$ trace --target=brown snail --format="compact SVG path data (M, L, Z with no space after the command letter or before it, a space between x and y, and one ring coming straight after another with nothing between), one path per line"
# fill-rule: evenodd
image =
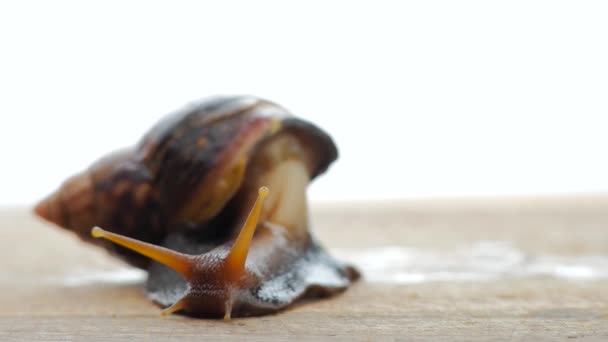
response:
M213 317L261 315L278 311L305 297L322 297L341 292L360 276L356 270L333 259L312 236L309 229L306 189L310 181L325 170L337 157L337 150L331 138L316 126L293 116L284 108L265 100L249 97L218 97L194 103L168 116L155 125L134 148L116 152L98 161L85 171L70 178L55 192L36 206L35 211L42 218L74 232L85 241L100 245L135 266L147 269L146 295L165 308L163 315L182 310L191 315Z

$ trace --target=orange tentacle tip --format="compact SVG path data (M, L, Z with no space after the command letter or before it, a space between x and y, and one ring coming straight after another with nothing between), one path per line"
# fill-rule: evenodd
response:
M91 229L91 235L95 238L100 238L104 236L105 232L102 228L98 227L95 227Z

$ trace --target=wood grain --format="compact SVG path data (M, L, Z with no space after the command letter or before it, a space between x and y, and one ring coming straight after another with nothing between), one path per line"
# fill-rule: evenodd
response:
M305 303L277 315L255 318L237 319L230 323L174 315L164 318L159 315L160 309L145 298L140 284L92 283L79 286L67 286L64 281L67 276L89 269L107 271L126 267L100 250L83 244L73 235L35 219L24 209L0 210L0 341L44 341L87 340L132 341L163 340L196 341L221 339L263 341L274 340L419 340L442 341L467 340L497 340L501 341L608 340L608 280L569 281L546 277L531 277L478 282L438 282L403 285L396 285L361 282L342 295L332 299ZM512 241L517 247L530 252L563 255L608 255L608 195L564 197L411 201L315 205L312 214L316 234L325 245L344 248L393 245L427 248L449 248L482 240Z

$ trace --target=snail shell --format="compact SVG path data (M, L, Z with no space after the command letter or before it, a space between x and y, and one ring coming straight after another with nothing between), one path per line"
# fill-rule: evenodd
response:
M315 125L295 117L283 108L269 101L251 97L216 97L191 104L161 120L132 148L119 151L101 159L85 171L70 178L55 192L36 206L35 212L44 219L72 231L85 241L97 244L133 265L149 270L145 294L160 305L169 306L164 313L182 310L193 315L220 317L256 315L271 313L286 307L300 298L326 296L343 291L360 276L354 268L343 265L328 255L310 233L306 195L307 183L326 170L337 157L337 149L331 138Z

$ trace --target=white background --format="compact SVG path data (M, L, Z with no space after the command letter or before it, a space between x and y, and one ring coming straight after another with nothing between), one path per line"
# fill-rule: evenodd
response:
M426 1L410 2L300 1L221 1L205 4L199 2L103 1L98 2L20 1L0 3L0 205L29 204L51 191L65 178L108 151L133 143L159 118L193 99L215 94L251 94L271 99L325 128L337 140L342 156L329 173L312 187L311 196L316 200L488 195L599 191L608 190L608 1Z

